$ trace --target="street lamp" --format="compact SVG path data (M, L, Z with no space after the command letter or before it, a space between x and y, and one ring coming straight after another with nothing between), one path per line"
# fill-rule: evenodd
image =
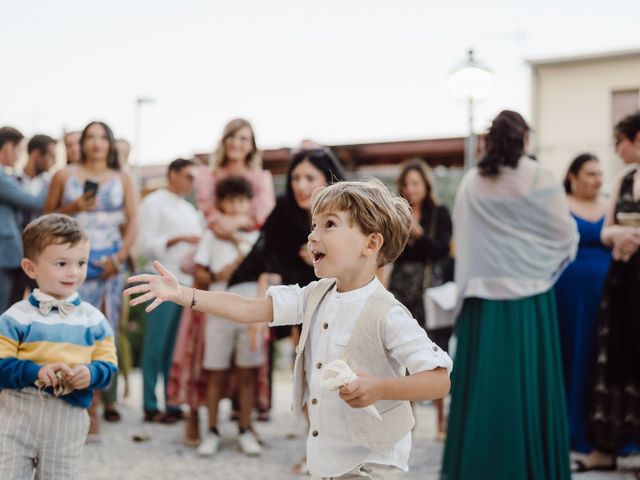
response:
M141 188L142 186L141 165L142 161L141 150L141 110L143 105L147 104L151 104L155 102L155 99L151 97L136 97L135 102L134 136L134 150L135 180Z
M454 69L450 74L449 78L451 91L456 99L466 101L468 105L468 111L469 133L465 145L465 154L464 165L465 171L472 167L476 162L477 139L473 127L473 122L474 106L475 102L486 98L489 94L492 86L493 74L489 68L475 59L473 49L468 50L468 57L465 63Z

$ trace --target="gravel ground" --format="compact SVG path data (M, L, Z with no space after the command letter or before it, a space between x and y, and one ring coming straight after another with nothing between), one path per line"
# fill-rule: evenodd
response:
M121 422L114 424L102 423L102 444L86 446L81 474L81 480L101 480L112 479L125 480L178 479L183 480L212 479L266 479L289 480L311 478L306 476L296 476L291 473L292 465L301 459L304 453L304 439L301 426L297 425L289 410L291 390L290 375L284 372L277 372L275 376L274 405L271 422L256 422L255 426L264 443L264 451L260 457L250 458L238 452L235 424L228 421L230 404L227 400L222 403L221 422L220 428L222 439L221 449L216 456L209 458L200 458L193 449L183 444L183 423L171 426L143 423L141 409L141 375L137 371L132 374L132 391L130 397L121 402L120 408L123 418ZM435 439L435 411L429 403L418 404L416 409L417 427L414 433L413 447L410 459L410 470L404 479L437 480L443 445ZM594 473L574 475L574 480L630 480L636 478L630 469L617 473ZM625 462L628 467L637 467L640 463L637 457ZM143 442L133 442L135 435L150 438ZM204 410L201 416L204 422L206 415ZM479 473L478 480L485 478Z

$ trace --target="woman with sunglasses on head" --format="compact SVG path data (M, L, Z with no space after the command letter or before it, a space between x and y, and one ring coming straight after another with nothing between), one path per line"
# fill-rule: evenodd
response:
M101 309L107 318L117 338L122 299L124 265L131 252L137 237L137 216L138 202L131 179L120 167L116 152L114 135L108 125L102 122L91 122L84 128L80 139L81 155L79 164L69 165L54 175L45 204L44 213L57 212L75 216L83 225L90 235L91 247L87 279L79 290L82 299ZM115 406L117 397L117 376L111 386L102 392L104 407L104 418L109 421L120 421L120 415ZM99 440L94 405L90 411L92 421L89 433L95 435L87 440Z
M229 285L256 279L263 273L278 274L278 283L289 284L298 283L302 286L316 280L310 256L307 250L307 239L311 225L309 211L312 193L319 188L345 179L345 171L332 152L326 148L307 140L304 144L308 148L295 151L289 164L287 173L285 194L278 198L275 207L262 227L260 237L253 249L233 275Z

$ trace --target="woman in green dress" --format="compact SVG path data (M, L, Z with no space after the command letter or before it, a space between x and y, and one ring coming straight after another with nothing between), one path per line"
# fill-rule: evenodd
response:
M467 173L457 194L453 215L456 258L455 275L460 291L461 308L456 331L458 340L452 379L452 400L441 478L448 480L481 479L570 479L568 433L553 284L559 274L575 255L578 237L575 222L571 217L563 189L550 172L525 155L529 128L522 116L513 111L503 111L494 120L485 137L486 153L478 165Z

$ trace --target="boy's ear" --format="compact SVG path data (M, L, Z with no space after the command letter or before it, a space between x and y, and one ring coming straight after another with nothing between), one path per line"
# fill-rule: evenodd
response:
M384 243L384 236L380 233L372 233L368 235L365 247L366 254L377 254L383 245Z
M31 260L27 258L23 258L21 262L21 266L23 270L28 277L33 280L35 279L36 268L35 265L32 260Z

